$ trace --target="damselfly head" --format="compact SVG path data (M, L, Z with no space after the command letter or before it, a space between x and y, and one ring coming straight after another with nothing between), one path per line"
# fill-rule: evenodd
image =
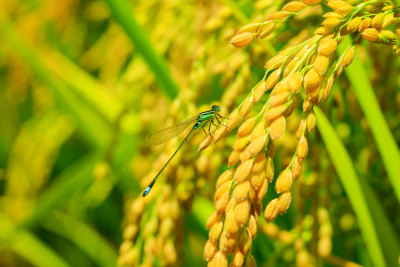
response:
M220 106L216 105L213 105L212 108L213 111L220 111L221 110Z

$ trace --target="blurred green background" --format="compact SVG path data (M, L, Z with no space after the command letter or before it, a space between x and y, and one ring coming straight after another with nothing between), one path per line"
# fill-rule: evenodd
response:
M163 148L148 149L143 144L144 137L153 131L206 110L213 103L224 103L223 114L227 114L245 98L251 88L262 78L264 62L286 45L303 36L310 36L319 24L324 10L314 10L283 26L268 40L258 42L247 49L234 49L228 41L242 25L263 19L269 12L282 6L284 1L241 1L108 0L104 1L72 0L7 0L0 2L0 266L117 266L119 247L129 235L126 228L134 199L138 198L147 182L142 179L147 175L152 176L158 165L153 165ZM283 233L290 234L291 240L261 230L252 244L252 252L259 266L295 266L297 254L295 239L308 244L308 253L315 254L320 240L316 220L325 212L329 213L329 220L325 221L334 257L317 260L318 266L343 266L348 260L367 266L395 266L399 265L400 197L399 145L400 141L400 59L391 54L391 47L361 42L358 55L344 77L336 81L331 98L317 110L318 132L312 134L308 159L288 213L278 218L275 223ZM195 177L177 191L183 223L177 266L205 266L203 248L208 235L204 225L212 210L215 179L227 168L226 160L234 139L233 134L207 154L212 162L204 174L199 171L197 147L199 136L184 151L189 154L184 171ZM277 151L277 171L291 152L289 142ZM141 231L146 222L144 217L137 231ZM274 192L269 192L266 198L272 200ZM161 258L156 265L165 265ZM149 212L155 208L149 204Z

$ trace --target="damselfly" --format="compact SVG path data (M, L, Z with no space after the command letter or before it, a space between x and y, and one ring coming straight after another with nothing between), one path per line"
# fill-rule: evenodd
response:
M159 176L163 171L182 146L187 140L194 130L198 129L201 123L205 122L202 127L203 131L207 134L204 128L209 123L208 129L208 133L212 139L212 136L210 132L211 124L216 126L214 122L214 118L219 124L223 125L219 119L223 118L218 112L220 111L220 107L217 105L213 105L211 109L207 111L199 113L197 116L188 119L180 123L158 131L146 137L145 142L146 145L153 146L159 145L171 139L179 134L184 130L190 125L194 125L191 130L173 154L163 167L155 177L150 183L142 195L144 197L148 194L157 180Z

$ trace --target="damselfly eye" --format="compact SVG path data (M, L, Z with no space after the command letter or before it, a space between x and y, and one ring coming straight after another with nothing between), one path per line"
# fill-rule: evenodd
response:
M212 108L212 110L219 111L220 111L220 107L217 105L213 105Z

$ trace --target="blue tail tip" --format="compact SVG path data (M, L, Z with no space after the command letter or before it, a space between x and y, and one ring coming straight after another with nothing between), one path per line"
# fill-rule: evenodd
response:
M145 191L143 192L142 197L143 197L147 196L151 189L151 187L147 187Z

